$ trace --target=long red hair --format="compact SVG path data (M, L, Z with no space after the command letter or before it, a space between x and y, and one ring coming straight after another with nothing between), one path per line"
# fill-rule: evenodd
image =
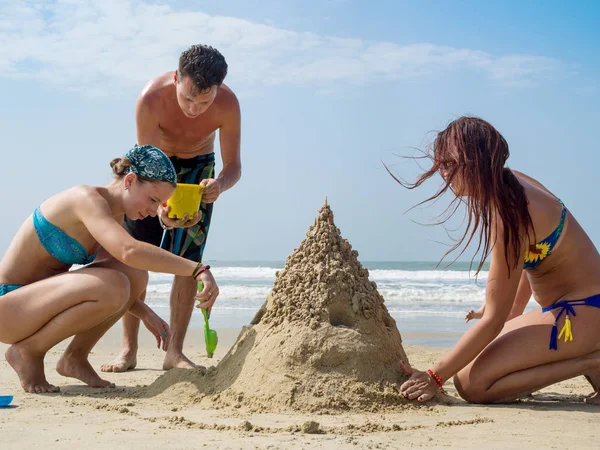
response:
M443 186L432 196L417 205L433 201L445 193L452 185L464 187L469 195L466 201L468 212L467 228L464 233L445 254L443 258L466 243L454 260L458 259L474 239L479 239L475 255L481 252L481 257L476 273L480 272L495 243L491 241L491 229L494 216L502 222L506 264L508 269L515 268L522 262L522 251L524 240L535 243L535 237L532 220L528 208L528 202L524 189L510 169L504 167L509 155L509 146L503 136L489 123L481 119L472 117L462 117L450 123L445 130L438 133L433 145L425 155L433 161L432 167L419 176L414 183L408 183L391 174L397 182L410 189L414 189L436 174L444 171L446 175ZM451 211L438 224L444 224L460 206L461 199L457 195L445 212Z

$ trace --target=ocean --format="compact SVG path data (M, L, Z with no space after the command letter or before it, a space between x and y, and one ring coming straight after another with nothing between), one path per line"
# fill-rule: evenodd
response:
M474 271L469 272L469 263L459 262L447 269L435 268L436 262L361 262L369 271L371 280L376 282L378 290L385 300L386 307L395 320L406 344L449 347L453 345L463 333L471 327L473 323L465 324L464 317L469 310L479 308L485 297L485 288L488 275L487 270L482 270L476 280ZM284 261L207 261L220 288L220 295L211 313L211 328L239 328L248 324L265 300L273 284L276 272L284 267ZM169 296L173 275L151 273L146 302L162 317L168 321L169 311ZM202 327L202 317L200 310L194 309L190 327Z

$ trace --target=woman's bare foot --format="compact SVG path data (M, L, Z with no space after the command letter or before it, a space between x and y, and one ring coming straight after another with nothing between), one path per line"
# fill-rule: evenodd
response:
M163 364L163 370L168 370L174 368L194 369L196 365L184 355L181 353L176 353L167 351Z
M597 351L592 354L593 359L597 364L596 368L585 373L584 372L584 376L591 385L594 391L594 392L585 398L584 401L586 403L600 406L600 351Z
M600 373L593 373L588 373L583 375L590 384L594 390L594 392L583 399L585 403L596 405L600 405Z
M22 386L25 391L31 393L52 393L59 392L59 388L48 383L45 377L43 361L45 355L37 356L29 352L22 346L16 344L9 347L5 354L5 357L7 361L15 371L19 377Z
M131 370L135 368L137 364L137 360L136 351L126 350L124 349L118 357L112 362L101 366L101 372L123 372Z
M592 394L584 399L584 402L588 404L599 406L600 406L600 392L597 391Z
M115 387L114 383L112 383L99 377L99 376L92 367L87 358L78 357L71 354L64 354L57 363L56 369L59 374L66 377L76 378L91 387L98 388Z

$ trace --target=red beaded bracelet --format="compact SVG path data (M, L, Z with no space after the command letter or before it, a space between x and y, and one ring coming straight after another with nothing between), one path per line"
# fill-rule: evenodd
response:
M444 381L441 377L436 374L430 369L426 370L429 374L434 380L440 389L443 387Z
M210 265L206 265L202 266L200 262L199 264L194 271L192 275L194 279L197 279L198 276L204 272L210 269Z

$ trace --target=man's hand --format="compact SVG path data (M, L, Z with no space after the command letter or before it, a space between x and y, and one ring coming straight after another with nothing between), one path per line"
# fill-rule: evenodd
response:
M201 181L200 185L205 186L202 192L202 202L207 203L211 203L217 200L221 192L221 188L219 184L218 180L212 178L210 179L205 179Z
M186 213L183 218L174 219L167 216L170 210L170 206L166 206L162 205L160 205L157 212L163 224L168 227L175 228L187 228L196 225L200 220L203 214L199 211L197 212L190 218Z

